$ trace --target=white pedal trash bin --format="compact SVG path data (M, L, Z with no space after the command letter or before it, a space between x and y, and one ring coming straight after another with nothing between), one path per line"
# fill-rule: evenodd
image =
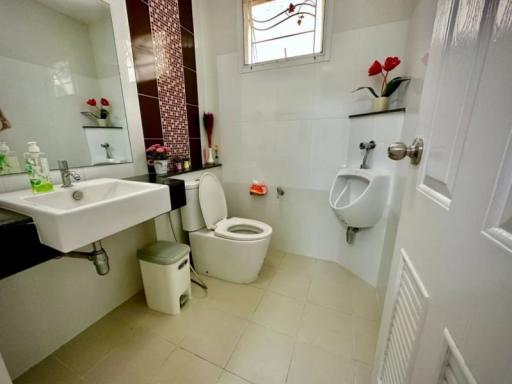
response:
M182 306L191 298L190 267L190 249L188 245L164 241L158 241L142 249L138 250L137 255L140 264L145 294L148 307L154 310L174 315L179 314Z

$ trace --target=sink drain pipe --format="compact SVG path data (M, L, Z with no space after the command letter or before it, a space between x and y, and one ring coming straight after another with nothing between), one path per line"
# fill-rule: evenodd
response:
M64 254L58 257L69 257L82 259L86 259L93 262L94 265L98 274L103 276L109 273L110 269L109 260L108 255L106 251L102 246L101 241L96 241L92 243L93 250L89 252L75 251L68 253Z

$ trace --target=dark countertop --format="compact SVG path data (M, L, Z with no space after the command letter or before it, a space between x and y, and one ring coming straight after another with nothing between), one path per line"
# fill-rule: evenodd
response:
M2 250L0 253L0 279L7 277L52 259L61 254L61 252L40 243L36 227L32 218L18 213L0 208L0 239L2 242Z
M173 177L193 172L201 171L222 166L219 164L215 164L213 165L205 165L185 171L172 173L171 172L165 175L147 174L124 178L126 180L166 185L169 187L169 191L171 203L171 210L176 210L186 205L186 201L185 184L184 180L173 178Z
M10 226L25 224L31 223L33 220L29 217L15 212L0 208L0 227L3 228Z
M148 174L139 175L130 177L124 178L125 180L136 181L169 185L173 182L169 180L172 178L172 177L189 173L194 172L206 170L222 166L222 164L215 164L211 165L203 165L199 167L191 168L190 170L179 172L170 172L166 175Z

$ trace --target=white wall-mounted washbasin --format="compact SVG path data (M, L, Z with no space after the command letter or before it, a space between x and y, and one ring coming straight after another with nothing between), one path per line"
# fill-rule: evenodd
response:
M336 176L331 187L329 201L331 207L341 221L349 227L358 228L367 228L376 225L382 216L387 203L389 188L389 175L383 171L372 169L344 168L339 171Z
M69 188L64 188L57 186L53 192L35 194L30 190L25 190L0 194L0 206L32 217L36 225L41 243L66 253L72 251L155 217L171 210L169 191L168 186L162 185L105 178L80 182Z

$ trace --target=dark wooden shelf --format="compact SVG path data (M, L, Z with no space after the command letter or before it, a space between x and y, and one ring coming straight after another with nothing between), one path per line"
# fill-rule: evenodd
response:
M117 126L104 126L106 127L100 126L82 126L82 128L87 129L103 128L104 129L123 129L123 127Z
M405 112L407 108L403 107L401 108L397 108L384 111L375 112L371 112L354 114L347 116L350 118L355 118L369 116L382 114L386 114L400 112Z

